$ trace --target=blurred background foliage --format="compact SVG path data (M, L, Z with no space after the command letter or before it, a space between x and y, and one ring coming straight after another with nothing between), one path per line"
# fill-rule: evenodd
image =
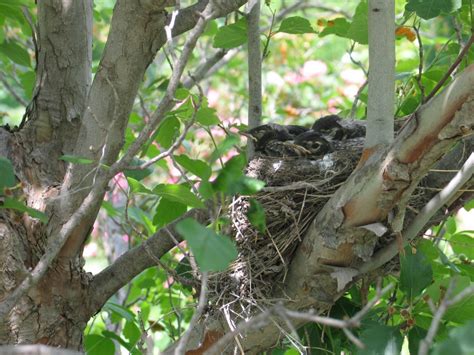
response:
M237 180L227 181L226 168L234 173L245 166L235 159L222 168L233 157L237 157L245 143L237 132L245 128L247 113L247 54L242 27L230 37L222 34L226 25L242 24L244 13L237 13L227 18L212 21L199 41L188 66L190 73L219 50L216 46L228 48L228 53L200 84L205 96L196 124L188 131L173 158L162 159L145 170L132 170L114 179L85 252L87 270L96 273L111 263L121 254L197 203L195 199L220 199L230 191L219 190L219 186L228 186ZM262 46L266 49L263 64L263 122L310 125L318 118L330 112L360 120L365 118L367 94L366 82L368 66L366 2L338 0L320 2L272 0L262 6ZM358 334L373 350L392 341L414 354L430 323L432 315L425 301L428 294L435 302L449 278L457 278L457 286L471 284L474 278L473 257L473 225L462 219L449 217L438 226L433 227L415 248L409 248L402 262L401 278L386 277L382 283L396 282L396 289L373 309ZM175 249L159 261L161 266L144 271L107 303L102 311L90 323L86 331L85 346L89 354L110 354L119 349L138 354L143 347L162 349L178 339L187 326L196 306L189 265L183 258L187 246L184 242L181 249ZM472 21L470 0L431 0L430 13L425 1L396 0L397 43L396 117L400 118L413 112L445 73L471 35ZM13 127L20 124L26 106L33 97L35 81L35 48L26 10L35 22L36 10L31 0L0 0L0 123ZM185 38L178 38L159 53L147 71L126 131L126 148L149 119L166 87L172 69L173 53L179 55ZM169 148L193 115L192 103L199 91L194 89L178 91L179 107L169 114L135 163L156 157L161 151ZM341 331L310 324L300 331L302 344L312 348L315 353L354 351L354 347ZM107 37L113 12L114 0L95 0L94 5L93 50L93 72L97 70ZM464 325L468 330L473 328L474 300L472 296L456 309L451 309L446 315L436 339L440 354L452 329ZM363 301L359 284L334 306L330 315L336 317L350 316L360 309ZM285 342L283 347L272 352L276 354L299 353L293 344ZM233 177L255 193L259 187L242 176ZM473 48L460 64L459 71L474 62ZM289 30L281 31L283 21L298 15L297 23L287 23ZM402 276L414 267L426 270L408 278ZM368 286L364 298L374 296L374 289ZM297 11L289 11L296 2L304 4ZM242 45L232 48L231 40L242 41ZM220 177L222 184L211 184L215 177ZM193 2L182 0L182 9ZM416 283L424 285L421 289L412 289ZM224 42L217 40L220 32ZM214 229L221 232L218 222Z

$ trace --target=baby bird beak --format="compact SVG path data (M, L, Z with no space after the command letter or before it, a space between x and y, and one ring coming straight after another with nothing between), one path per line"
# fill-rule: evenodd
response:
M255 143L257 140L257 138L250 134L244 131L242 131L238 133L254 141Z

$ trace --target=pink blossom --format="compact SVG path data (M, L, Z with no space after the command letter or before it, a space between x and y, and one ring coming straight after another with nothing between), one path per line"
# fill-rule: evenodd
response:
M332 98L328 100L327 104L328 108L328 112L334 114L338 112L339 110L339 104L340 106L343 102L343 100L339 97L335 97L337 98Z
M84 258L85 257L93 257L97 256L98 251L98 247L97 243L93 242L89 242L89 243L85 245L83 253Z
M286 74L285 73L284 79L287 83L292 84L299 84L303 82L304 80L304 78L299 74L294 72L290 72Z
M359 86L354 84L350 85L347 85L343 87L341 91L342 95L346 96L347 98L352 99L356 96L359 89Z
M215 90L211 88L211 89L208 90L207 95L208 103L209 107L216 107L220 99L220 95L219 91Z
M347 83L352 84L356 84L361 85L365 82L366 78L366 77L363 71L359 69L346 69L340 72L340 77Z
M317 60L311 60L306 62L305 62L302 69L300 69L300 73L305 81L313 78L321 76L327 73L328 69L326 64L324 62Z

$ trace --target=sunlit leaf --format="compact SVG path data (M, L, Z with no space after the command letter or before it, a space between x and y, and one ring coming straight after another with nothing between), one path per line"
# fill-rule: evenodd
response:
M229 49L237 47L247 42L247 22L245 18L240 18L236 23L225 26L219 28L214 40L213 44L214 48L220 48Z
M84 337L84 344L86 351L88 355L115 355L115 346L112 340L101 335L95 334L89 334Z
M212 230L203 226L195 220L190 218L187 218L177 224L176 227L177 232L183 236L187 240L188 244L192 251L201 270L202 271L224 271L228 266L237 256L237 250L233 242L226 236L219 235Z
M280 26L277 32L281 32L293 34L315 33L315 31L311 25L311 23L305 18L298 16L295 16L286 18L282 21Z
M332 34L333 34L340 37L346 38L347 36L347 31L349 30L351 23L344 18L337 18L333 20L332 20L326 24L325 28L319 33L319 36L322 37Z
M368 44L368 7L367 2L364 0L359 3L356 9L354 16L347 32L347 37L361 44Z
M462 0L408 0L405 7L405 11L414 11L420 17L426 20L439 16L442 13L451 13L459 9L462 4Z
M449 238L449 242L454 252L459 255L463 255L470 259L474 259L474 233L464 232L460 232L453 235Z
M220 121L218 117L214 108L204 107L200 107L196 114L196 121L200 123L205 126L216 125L220 123Z
M131 321L127 321L123 330L123 335L128 339L130 344L134 346L139 339L141 335L141 332L135 322Z
M117 315L122 318L127 320L128 321L135 321L135 317L133 313L128 309L122 306L112 302L108 301L103 307L103 310L108 311Z
M191 207L200 208L204 207L204 203L186 187L182 185L170 184L160 184L153 189L153 193L169 200L177 202Z
M208 180L210 177L212 172L211 168L208 164L201 160L196 159L192 159L185 155L179 155L174 157L175 159L179 165L180 165L188 171L199 177L204 180Z

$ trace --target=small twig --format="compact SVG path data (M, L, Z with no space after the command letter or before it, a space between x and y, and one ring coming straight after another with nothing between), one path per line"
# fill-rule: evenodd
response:
M190 338L192 332L199 319L202 315L206 306L207 302L207 294L208 290L207 287L208 281L208 277L207 272L203 272L201 278L201 287L200 291L199 300L196 310L192 317L188 328L181 338L173 354L181 355L180 354L185 354L186 346Z
M35 69L37 69L38 65L39 51L39 47L37 41L37 37L38 30L34 23L34 22L28 9L25 5L21 7L22 12L28 23L32 32L32 39L34 47L35 53Z
M456 296L451 299L450 298L454 290L455 284L454 278L450 283L445 293L444 297L440 303L438 309L434 312L434 316L429 328L426 336L420 343L418 355L427 355L430 347L438 330L441 321L443 316L449 307L455 303L459 302L461 300L465 297L474 292L474 286L469 287L465 289L460 293ZM431 302L430 307L433 310L434 305Z
M423 67L424 53L422 41L419 31L420 26L421 22L417 25L419 26L414 25L413 28L416 34L417 41L419 46L419 60L418 73L415 79L416 79L417 84L420 91L420 95L421 97L420 99L421 103L425 103L425 90L424 85L423 85L421 80L423 72Z
M473 33L464 47L461 51L456 59L448 70L435 87L427 96L425 100L425 102L427 102L434 97L434 96L438 91L445 83L447 81L451 74L457 67L461 62L464 57L466 56L469 51L470 48L474 41L474 33Z
M0 72L0 81L8 92L10 92L10 93L17 102L26 107L28 104L28 102L19 95L15 90L8 82L6 79L5 74L2 72Z
M363 348L364 346L362 342L356 338L354 334L349 331L349 328L354 328L359 327L362 319L380 300L383 296L393 288L393 283L383 288L377 287L376 296L367 303L362 309L349 319L343 320L316 315L311 312L301 312L289 310L280 305L275 306L262 312L246 321L240 322L232 331L227 333L218 340L205 354L210 355L219 354L222 349L233 337L250 329L255 329L265 326L271 320L272 315L283 319L287 317L308 322L312 322L341 329L346 329L345 333L352 342L357 346Z
M367 78L358 90L354 98L353 105L352 103L351 111L349 115L349 119L353 120L355 117L357 110L358 101L360 100L360 97L364 89L367 87L368 83L368 79Z
M228 53L228 49L220 49L212 56L205 60L205 62L200 65L195 71L192 79L190 76L183 81L183 87L189 89L194 86L196 82L199 82L205 78L208 74L211 69Z

